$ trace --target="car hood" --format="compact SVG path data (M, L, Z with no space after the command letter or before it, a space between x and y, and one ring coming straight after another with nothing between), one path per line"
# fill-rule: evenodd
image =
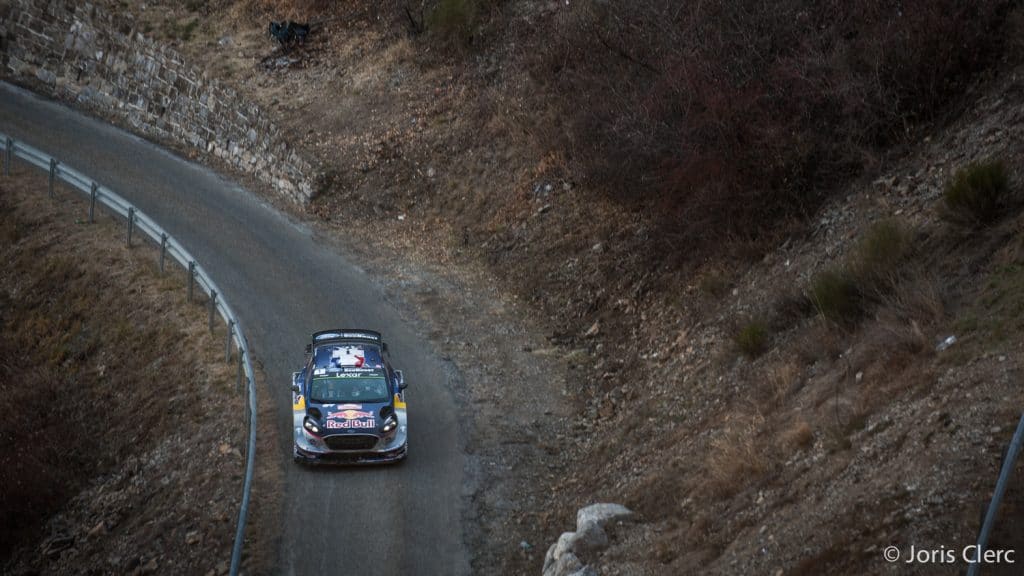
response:
M382 425L381 411L386 407L391 408L390 401L381 403L360 403L324 404L310 403L307 407L307 413L318 421L327 435L333 432L353 430L368 433L377 433Z

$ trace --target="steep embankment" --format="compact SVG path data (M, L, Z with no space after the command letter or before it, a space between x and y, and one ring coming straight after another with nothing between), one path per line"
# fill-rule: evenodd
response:
M47 199L45 174L17 166L12 176L0 179L1 234L0 259L4 271L0 276L0 397L5 415L0 424L0 544L4 573L226 573L241 492L245 427L241 414L244 398L235 391L234 365L224 363L223 328L208 333L204 308L186 302L181 274L158 274L154 251L146 247L125 248L123 227L102 213L97 224L86 224L86 205L70 190L58 187L56 200ZM273 540L266 531L278 515L272 490L274 470L266 465L258 470L246 567L259 573L267 559L260 546ZM260 449L274 449L274 429L261 430Z
M508 447L470 439L482 456L477 569L521 573L538 570L545 544L569 527L575 508L598 499L623 502L640 512L641 525L612 533L612 550L580 557L608 573L808 573L878 573L887 570L879 551L888 544L957 547L970 540L1016 410L1021 330L1017 324L1020 248L1020 12L1010 2L850 2L808 11L801 2L776 4L640 2L423 2L341 3L254 0L203 6L151 3L136 21L262 106L292 140L326 165L325 185L309 209L327 238L347 242L368 266L394 272L394 288L436 320L436 340L461 368L491 364L475 379L478 419ZM975 226L943 219L942 191L968 163L1002 158L1008 175L994 218ZM269 19L324 20L306 45L281 51L264 32ZM577 413L566 426L516 395L520 387L538 401L572 398ZM494 319L522 316L547 328L544 344ZM570 370L522 379L523 369L556 359ZM488 315L466 314L466 301L484 293ZM957 343L939 352L936 345L953 334ZM407 270L432 270L430 281ZM497 327L483 338L478 323Z

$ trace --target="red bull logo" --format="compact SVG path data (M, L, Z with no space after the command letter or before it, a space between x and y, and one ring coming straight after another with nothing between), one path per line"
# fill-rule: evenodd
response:
M327 416L330 419L337 419L352 420L366 418L373 418L373 413L355 409L347 408L334 412L328 413Z
M371 429L375 427L375 420L371 419L366 419L364 420L330 420L326 421L325 426L326 429Z

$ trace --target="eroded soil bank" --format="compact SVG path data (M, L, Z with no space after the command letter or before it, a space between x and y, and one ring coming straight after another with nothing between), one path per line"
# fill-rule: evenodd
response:
M102 213L95 224L86 223L86 206L73 190L58 187L56 200L47 199L45 175L16 164L12 176L0 179L0 325L0 487L0 560L6 574L120 573L227 573L244 473L243 396L235 390L235 365L224 363L224 327L208 332L205 307L186 301L183 275L173 266L162 276L156 265L156 251L136 240L133 249L125 246L123 224ZM272 487L279 472L266 459L258 468L244 569L252 573L262 572L273 533L267 529L279 514ZM258 449L273 453L274 427L260 428Z

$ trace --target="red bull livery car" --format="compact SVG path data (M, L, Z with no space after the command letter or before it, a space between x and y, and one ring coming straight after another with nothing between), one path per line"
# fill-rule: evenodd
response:
M359 329L337 329L314 333L312 344L307 346L307 359L303 369L293 374L294 457L297 462L310 463L363 464L396 462L405 458L407 453L407 425L404 392L406 385L402 372L391 368L386 345L378 332Z

